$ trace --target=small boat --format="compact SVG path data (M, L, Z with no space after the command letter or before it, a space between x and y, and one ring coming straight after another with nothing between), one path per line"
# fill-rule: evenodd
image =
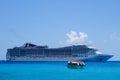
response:
M82 68L86 65L85 64L83 61L73 60L69 60L68 63L67 67L69 68L73 68L78 69Z

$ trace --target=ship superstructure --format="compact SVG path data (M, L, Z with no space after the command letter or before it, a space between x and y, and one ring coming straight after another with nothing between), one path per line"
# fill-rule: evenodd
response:
M48 46L39 46L29 43L25 43L23 46L19 47L15 47L11 49L8 49L7 52L6 57L7 61L61 61L76 60L91 61L107 61L110 57L111 59L112 55L98 54L98 50L92 47L89 47L85 45L74 45L65 47L57 48L48 48Z

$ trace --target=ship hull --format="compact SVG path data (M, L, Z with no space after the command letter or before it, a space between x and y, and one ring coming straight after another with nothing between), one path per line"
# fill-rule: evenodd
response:
M23 57L12 57L7 59L7 61L62 61L75 60L80 60L84 61L88 62L86 61L93 62L99 62L106 61L112 57L112 55L105 55L101 54L98 54L94 55L86 57L25 57L27 56Z

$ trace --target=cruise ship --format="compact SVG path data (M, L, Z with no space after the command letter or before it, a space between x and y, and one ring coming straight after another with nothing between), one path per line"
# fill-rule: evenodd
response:
M61 61L76 60L89 61L93 62L97 62L106 61L112 57L113 55L104 54L100 54L100 51L99 53L98 49L91 47L90 47L86 45L75 45L63 47L57 48L48 48L48 46L38 46L34 44L29 43L25 43L23 46L17 47L12 48L7 50L6 59L8 61Z

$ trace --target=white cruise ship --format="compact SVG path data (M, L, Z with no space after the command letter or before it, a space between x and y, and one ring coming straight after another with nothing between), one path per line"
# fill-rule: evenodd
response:
M90 61L94 62L95 60L95 62L106 61L112 57L114 55L103 54L99 54L99 51L96 49L92 47L89 47L85 45L76 45L64 47L58 48L48 48L48 46L39 46L29 43L25 43L23 46L19 47L15 47L11 49L8 49L7 52L6 57L7 61L62 61L75 60Z

